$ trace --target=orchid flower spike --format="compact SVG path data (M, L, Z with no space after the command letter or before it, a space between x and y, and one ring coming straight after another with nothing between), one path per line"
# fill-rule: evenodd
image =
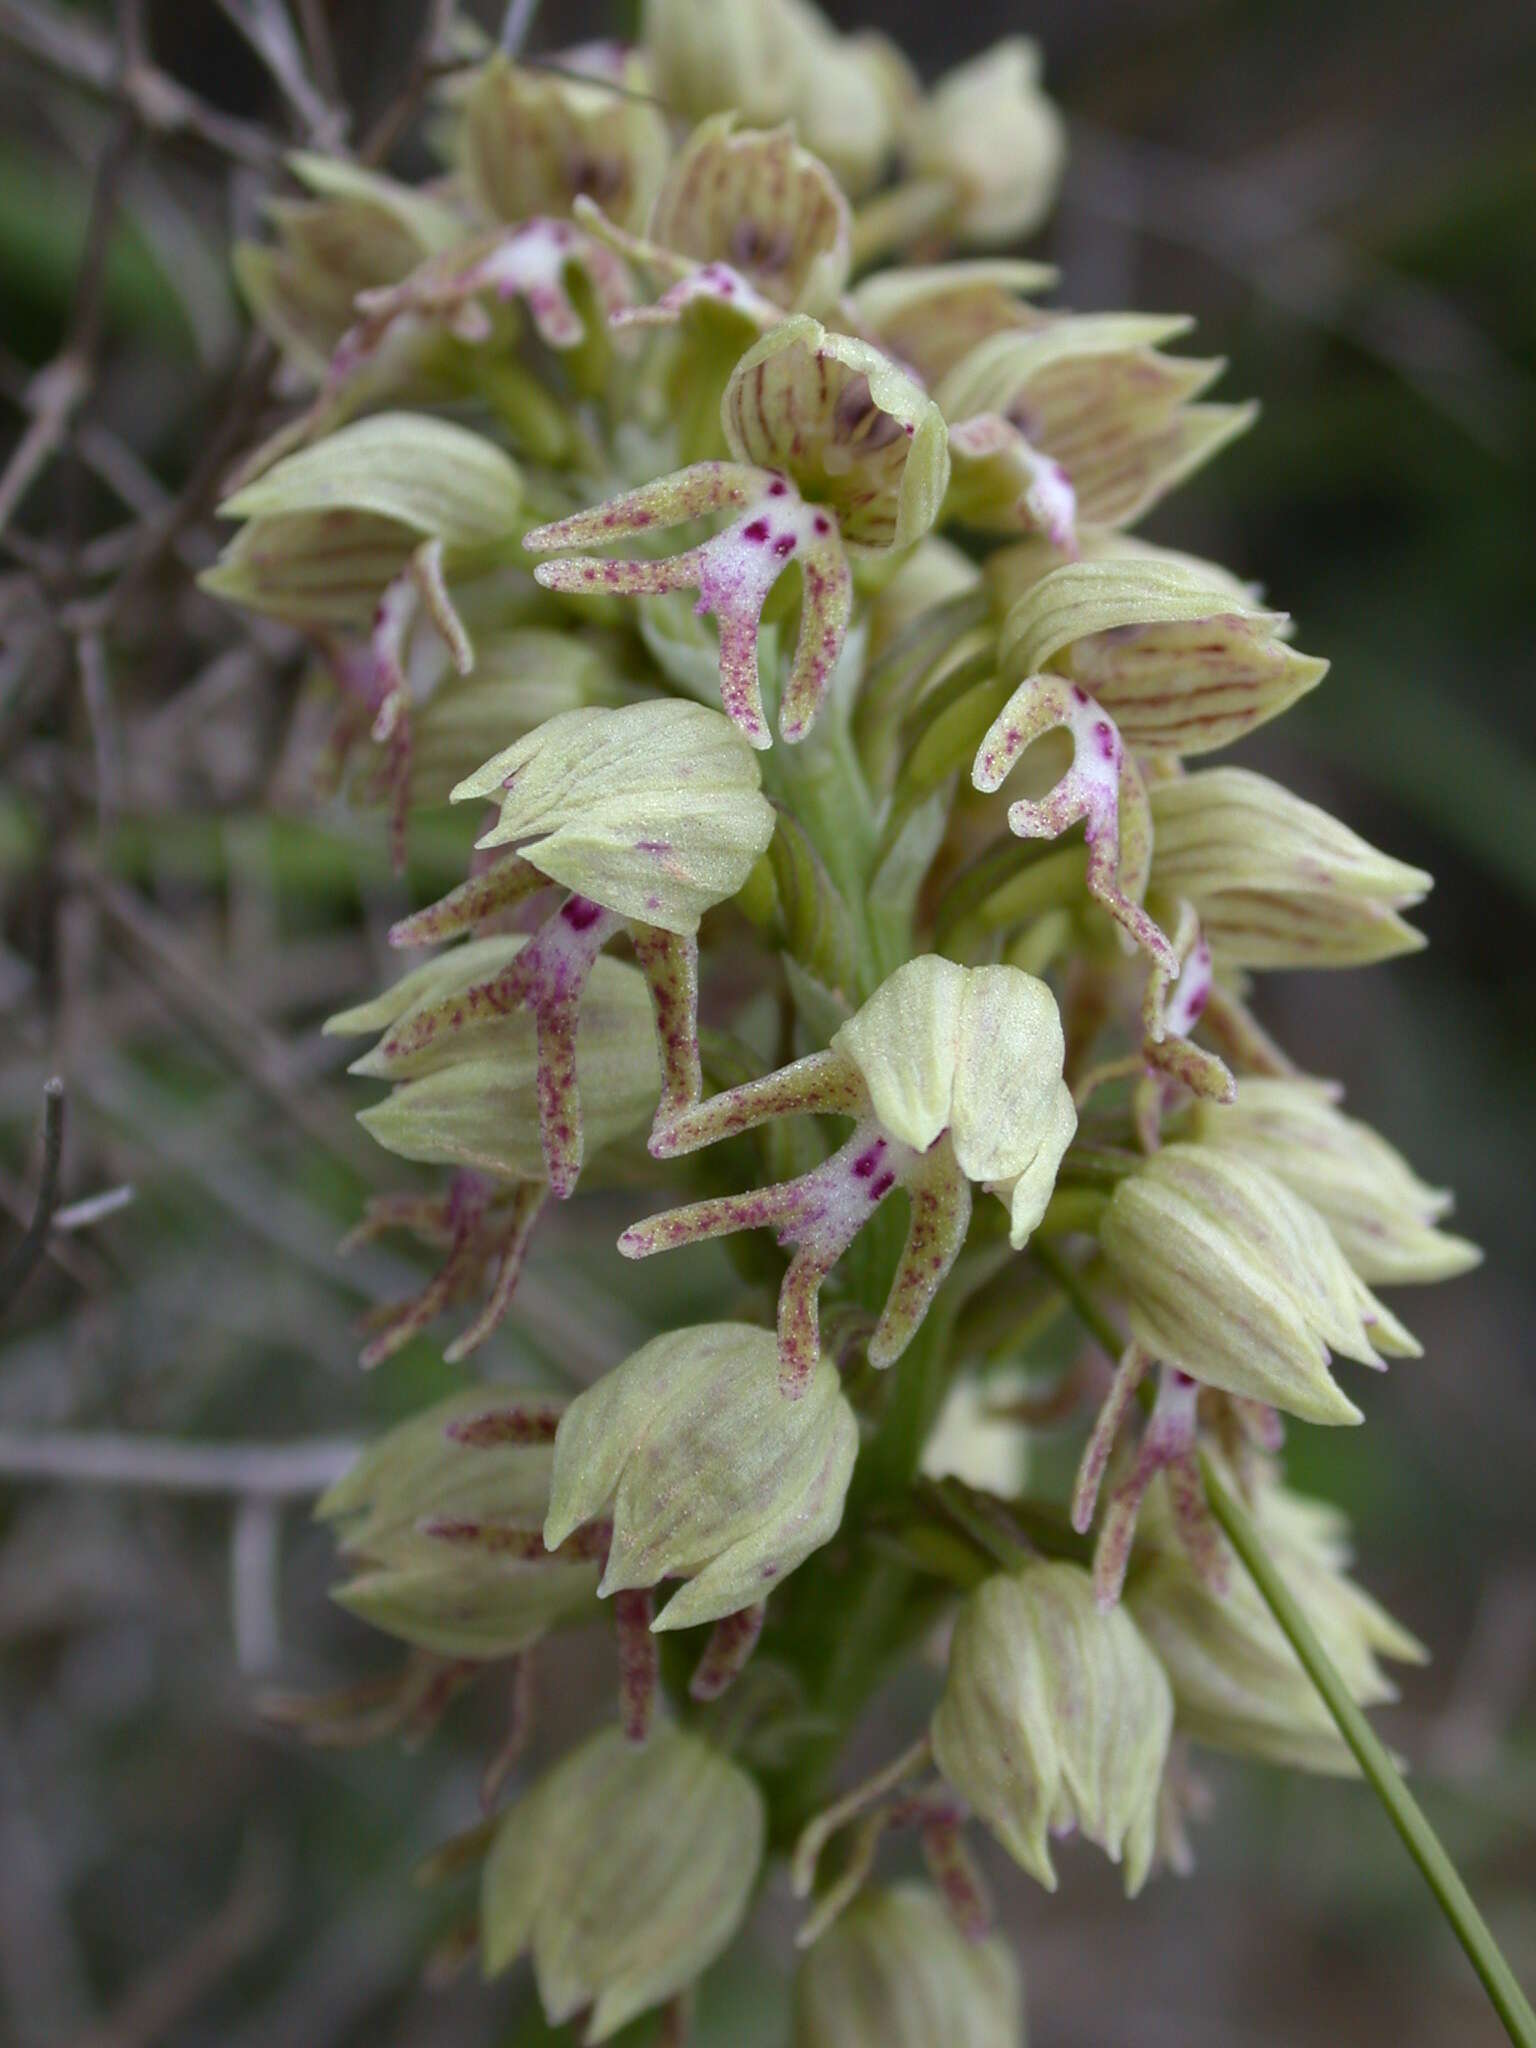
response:
M774 819L751 751L721 714L682 700L656 699L613 709L587 708L554 716L457 786L454 800L496 800L500 816L478 844L489 851L516 847L432 906L393 927L391 942L405 947L444 941L483 925L555 882L570 891L533 937L492 974L422 1006L397 1025L385 1048L396 1059L517 1009L535 1020L543 1167L551 1192L562 1199L573 1190L583 1157L583 1103L578 1081L578 1027L585 989L606 943L625 931L651 999L663 1079L659 1126L699 1098L702 1085L697 1036L698 925L704 911L736 893L772 836Z
M801 580L800 630L780 701L780 735L789 743L803 738L819 712L846 635L854 595L849 555L878 555L909 546L932 526L949 478L942 416L907 374L866 342L828 332L808 316L795 316L772 328L736 365L722 401L722 422L732 461L700 463L594 508L529 532L524 543L534 553L583 548L728 511L732 522L711 538L674 557L543 562L535 573L546 588L569 593L646 595L694 589L697 613L718 618L721 703L753 747L771 745L758 678L758 633L769 592L787 567L798 562Z
M792 1181L752 1193L702 1201L634 1225L620 1238L620 1250L633 1259L744 1228L771 1227L794 1253L778 1301L780 1377L786 1394L803 1394L820 1356L817 1298L823 1281L872 1213L899 1184L912 1205L907 1240L890 1293L867 1350L872 1364L887 1367L904 1351L961 1248L971 1213L971 1182L978 1182L1009 1208L1011 1243L1021 1248L1042 1215L1077 1120L1062 1074L1064 1047L1055 1001L1045 984L1011 966L966 969L935 955L902 965L834 1036L829 1049L715 1097L663 1123L651 1137L653 1154L674 1157L788 1114L833 1114L854 1119L854 1132L823 1164Z

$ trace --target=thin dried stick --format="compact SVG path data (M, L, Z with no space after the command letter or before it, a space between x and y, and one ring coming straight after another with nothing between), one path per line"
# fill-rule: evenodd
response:
M63 1080L55 1075L45 1084L43 1092L43 1161L32 1216L20 1242L13 1249L0 1271L0 1313L4 1312L22 1288L43 1253L58 1200L65 1120L65 1093Z
M286 1444L225 1444L98 1432L0 1430L0 1475L9 1480L51 1481L186 1495L205 1495L271 1501L314 1498L338 1479L358 1456L360 1445L347 1439L322 1439Z

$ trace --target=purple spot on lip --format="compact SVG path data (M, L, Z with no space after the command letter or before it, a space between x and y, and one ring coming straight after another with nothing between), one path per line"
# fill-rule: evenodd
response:
M774 542L772 550L773 554L781 559L793 552L797 545L796 535L791 534L784 534Z
M751 542L760 543L768 539L769 533L768 521L759 517L742 528L742 537Z
M776 477L770 485L768 495L775 497L780 497L786 494L788 487L784 479Z
M831 522L825 514L817 514L814 520L814 530L819 535L824 535L831 531Z
M581 896L571 896L562 908L561 917L575 932L588 930L602 915L600 906Z
M895 1184L896 1176L894 1172L886 1172L872 1184L869 1190L869 1197L872 1202L879 1202Z

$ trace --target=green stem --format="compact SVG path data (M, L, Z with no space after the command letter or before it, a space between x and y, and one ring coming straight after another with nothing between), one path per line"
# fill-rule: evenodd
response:
M860 988L856 998L862 1002L878 983L867 901L878 841L870 799L852 742L838 707L829 704L811 734L793 749L779 745L761 757L764 788L785 802L818 855L851 918L859 955Z
M1338 1672L1271 1558L1246 1507L1227 1486L1208 1457L1202 1453L1202 1478L1208 1503L1426 1881L1473 1966L1516 2048L1536 2048L1536 2016L1442 1844ZM1112 1357L1118 1357L1123 1340L1074 1270L1053 1248L1035 1242L1031 1253L1049 1270L1087 1328Z
M1512 2042L1519 2048L1536 2048L1536 2016L1449 1856L1307 1620L1293 1594L1266 1551L1247 1509L1221 1478L1208 1457L1201 1456L1205 1493L1212 1511L1264 1599L1431 1890L1476 1971Z

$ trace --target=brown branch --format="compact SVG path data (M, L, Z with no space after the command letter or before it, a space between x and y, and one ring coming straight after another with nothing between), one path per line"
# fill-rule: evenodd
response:
M282 147L261 129L211 107L164 71L142 57L124 67L111 40L40 0L0 0L0 32L21 50L72 83L99 96L119 100L146 131L168 140L188 138L261 172L272 172L281 163Z
M65 1093L63 1081L55 1075L45 1084L43 1092L43 1155L40 1177L31 1218L21 1239L0 1269L0 1314L13 1302L43 1254L58 1201L65 1121Z
M457 10L457 0L428 0L424 21L400 92L367 133L358 152L362 163L375 167L383 163L414 117L434 80L453 67L455 60L451 45L450 33Z
M221 11L259 57L312 147L339 150L347 123L346 110L326 98L309 72L303 47L280 0L216 0Z
M4 531L35 479L68 442L74 417L90 392L100 325L105 268L123 172L135 146L137 131L132 115L124 115L103 151L96 167L84 248L64 343L56 356L28 383L23 402L33 418L0 476L0 534Z

